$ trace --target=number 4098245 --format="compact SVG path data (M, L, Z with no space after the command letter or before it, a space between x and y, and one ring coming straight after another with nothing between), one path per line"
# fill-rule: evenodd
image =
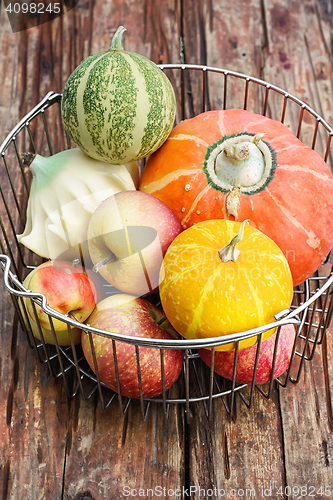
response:
M15 2L17 3L11 3L7 6L6 11L13 14L41 14L46 12L53 13L57 14L61 12L61 3L53 3L45 4L41 2L39 3L26 3L28 2L21 3Z
M319 497L330 497L332 492L330 486L322 486L318 487L312 486L292 486L294 487L287 486L283 487L281 486L276 492L277 495L286 496L286 497L290 496L305 497L312 497L317 499Z

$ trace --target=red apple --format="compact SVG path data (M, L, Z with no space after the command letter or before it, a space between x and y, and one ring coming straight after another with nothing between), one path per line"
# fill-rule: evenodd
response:
M294 324L282 325L279 338L274 373L274 379L277 378L285 372L289 366L296 334ZM272 366L276 335L275 333L261 343L255 383L260 384L269 383L271 376ZM237 367L236 374L236 382L242 384L252 384L253 370L256 356L257 346L254 345L238 351ZM233 374L235 351L215 351L214 358L214 371L226 379L232 380ZM205 363L210 367L211 365L211 351L208 349L199 349L198 352Z
M143 296L156 291L159 284L159 274L162 264L164 255L171 242L183 229L177 217L165 204L152 195L139 191L122 191L108 198L97 207L90 220L88 228L88 246L91 259L95 267L106 280L120 291L139 296Z
M169 323L165 320L159 327L158 323L164 316L163 311L145 299L125 294L116 294L105 299L98 303L88 321L90 326L107 331L120 333L124 336L130 336L161 339L178 339L178 335ZM115 341L120 384L120 391L123 396L131 398L140 398L135 345L119 341ZM143 398L148 398L156 396L162 393L162 379L160 349L140 345L139 351ZM112 339L98 334L92 334L100 380L114 391L118 393ZM182 369L183 361L183 351L179 349L164 349L164 366L165 388L167 391L178 378ZM81 341L83 352L91 369L95 372L94 364L89 335L83 331Z
M72 266L78 271L85 273L93 284L95 288L96 292L96 298L95 303L97 303L106 297L106 287L110 287L109 283L105 281L99 273L95 273L92 269L92 267L89 262L88 265L83 266L82 264L76 263L74 259Z
M45 295L48 305L53 309L65 315L70 313L76 319L81 322L85 321L89 316L93 310L96 304L97 293L95 286L85 272L72 266L71 262L61 261L47 261L36 268L28 274L24 281L24 286L33 292L41 293ZM36 303L35 306L40 326L42 330L45 342L55 344L48 315ZM70 345L70 338L68 332L67 325L62 321L52 317L53 324L59 345ZM34 307L29 299L25 299L25 304L34 336L40 339L40 335L34 311ZM74 338L74 342L79 344L81 335L81 330L73 327L72 332Z

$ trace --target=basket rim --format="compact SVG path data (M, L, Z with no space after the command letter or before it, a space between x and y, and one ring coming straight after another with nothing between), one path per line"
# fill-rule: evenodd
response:
M164 339L155 339L143 337L127 336L114 332L107 331L93 327L87 323L82 323L69 316L64 315L50 307L44 294L32 292L23 286L19 279L10 270L11 258L4 254L0 254L0 265L3 269L4 273L4 283L6 288L9 293L18 297L25 297L33 299L45 312L55 319L59 319L74 327L79 328L89 333L101 335L111 339L142 346L161 348L195 349L216 347L247 339L252 337L261 335L268 330L289 324L299 325L304 322L300 318L300 314L314 302L330 287L333 282L333 270L324 284L310 297L295 309L285 309L276 315L276 321L261 326L256 328L232 334L215 337L195 339L184 339L182 338L174 340ZM11 280L18 289L14 289L10 284Z

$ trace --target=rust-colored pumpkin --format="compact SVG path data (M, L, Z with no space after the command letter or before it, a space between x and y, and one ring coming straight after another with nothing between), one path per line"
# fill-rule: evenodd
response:
M300 284L315 272L326 257L333 245L333 176L328 166L317 152L306 146L282 123L244 110L233 109L222 111L211 111L183 121L175 127L162 147L148 159L141 178L139 189L154 195L171 208L186 229L199 221L211 219L249 220L251 224L276 242L288 260L295 285Z

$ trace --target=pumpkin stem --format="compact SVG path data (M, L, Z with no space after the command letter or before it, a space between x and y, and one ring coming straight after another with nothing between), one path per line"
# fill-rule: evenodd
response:
M229 158L234 159L232 160L242 161L249 158L250 156L250 151L248 145L245 143L237 143L239 144L231 145L227 146L224 150L224 154Z
M227 157L237 161L241 161L245 160L249 158L251 154L249 146L247 142L239 142L241 143L229 144L223 151ZM263 133L259 133L254 136L252 143L258 147L258 144L265 134Z
M222 262L235 262L239 259L240 252L237 245L242 240L244 233L245 224L248 224L248 219L242 222L239 232L232 238L229 244L224 247L218 251L219 256Z
M123 48L121 44L122 40L122 36L123 34L126 30L126 28L122 26L119 26L117 30L112 39L111 45L109 50L123 50Z

